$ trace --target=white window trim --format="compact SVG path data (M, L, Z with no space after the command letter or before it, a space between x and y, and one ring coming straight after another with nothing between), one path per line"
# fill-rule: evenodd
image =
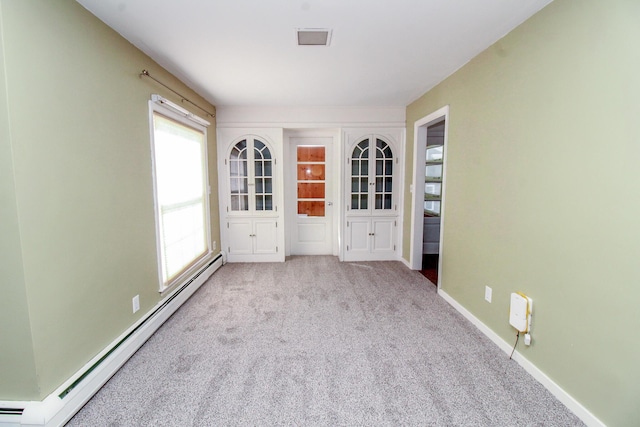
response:
M209 181L208 149L207 145L207 127L210 123L176 104L158 95L153 94L149 103L149 122L152 169L152 177L155 221L157 260L157 267L159 287L159 292L163 295L178 285L188 281L212 258L213 252L211 232L211 224L210 201L211 189ZM206 254L200 258L190 267L181 274L170 281L166 286L163 282L160 219L160 210L157 197L156 178L155 150L154 112L162 115L204 133L203 161L205 170L205 186L206 190L205 201L205 231L208 250Z

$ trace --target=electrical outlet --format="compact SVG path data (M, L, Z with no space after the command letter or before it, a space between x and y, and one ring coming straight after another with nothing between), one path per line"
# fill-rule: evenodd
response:
M137 296L133 297L132 302L133 313L136 313L140 308L140 306L139 295L135 295Z
M485 300L490 303L492 302L492 288L488 287L490 286L485 286Z

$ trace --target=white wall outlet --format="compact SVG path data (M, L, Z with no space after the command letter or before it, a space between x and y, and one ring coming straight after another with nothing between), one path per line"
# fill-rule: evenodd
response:
M485 300L490 303L492 302L492 288L488 286L485 286Z
M135 295L137 296L133 297L132 302L133 313L136 313L140 308L140 306L139 295Z

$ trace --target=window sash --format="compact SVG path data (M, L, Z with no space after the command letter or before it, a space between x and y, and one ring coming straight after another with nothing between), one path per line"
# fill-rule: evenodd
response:
M207 167L206 160L206 128L179 117L152 102L152 144L159 266L160 290L164 290L176 283L188 271L211 252L209 223Z

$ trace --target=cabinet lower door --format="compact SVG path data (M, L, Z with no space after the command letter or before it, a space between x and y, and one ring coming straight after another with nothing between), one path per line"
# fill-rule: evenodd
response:
M350 261L383 260L393 260L397 259L396 246L396 232L397 220L394 218L349 218L346 229L347 241L346 250L344 253L344 261Z
M386 252L393 253L395 250L395 235L394 231L395 227L395 220L381 219L372 219L372 252Z
M275 220L255 220L254 225L254 253L259 254L270 254L278 252L276 230L277 228Z
M347 252L353 255L360 254L368 254L370 251L370 229L371 221L368 219L354 219L348 221L347 231L349 236L347 248Z
M228 221L228 253L234 255L238 255L253 254L253 225L251 220L236 219L234 220Z

